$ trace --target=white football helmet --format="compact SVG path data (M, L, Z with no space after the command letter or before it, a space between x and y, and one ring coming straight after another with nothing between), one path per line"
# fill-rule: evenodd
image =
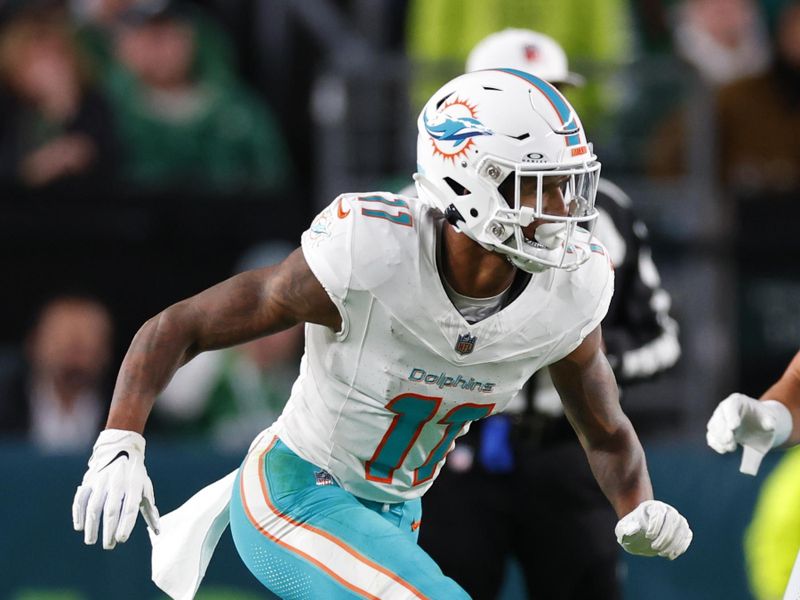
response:
M594 206L600 166L574 109L554 87L529 73L509 68L499 68L464 74L452 80L435 93L423 109L418 120L417 172L414 177L419 197L441 210L452 225L487 249L507 255L514 265L528 272L535 272L550 267L573 269L588 260L595 240L591 233L598 214ZM547 213L543 195L543 185L549 177L559 178L565 205L562 211ZM521 205L521 185L530 178L535 183L536 205ZM524 236L523 229L536 222L534 240ZM508 178L513 184L505 198L499 188Z

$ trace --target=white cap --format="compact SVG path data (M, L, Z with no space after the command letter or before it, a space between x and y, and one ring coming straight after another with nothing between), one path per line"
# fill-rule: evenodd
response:
M532 74L550 83L557 84L562 83L581 87L586 80L580 75L569 71L567 57L562 47L552 38L544 34L530 30L509 28L502 31L491 34L478 43L472 50L467 58L466 67L467 72L501 67L518 69Z

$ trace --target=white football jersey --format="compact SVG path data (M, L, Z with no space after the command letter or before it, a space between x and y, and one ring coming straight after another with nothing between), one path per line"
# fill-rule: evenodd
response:
M613 272L603 246L597 245L591 259L574 272L552 269L533 275L521 293L500 311L479 322L470 325L449 301L438 272L436 257L437 237L444 223L439 213L417 199L385 193L345 194L319 214L301 238L305 260L340 311L343 324L339 333L320 325L306 325L306 351L288 404L273 430L297 455L329 472L342 487L361 498L383 502L398 502L421 496L436 477L456 438L467 431L470 422L501 411L535 371L566 356L598 325L606 313L613 290Z

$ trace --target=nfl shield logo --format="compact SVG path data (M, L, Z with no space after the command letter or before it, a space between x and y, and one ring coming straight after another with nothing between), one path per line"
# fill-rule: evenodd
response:
M321 486L334 485L335 483L331 475L323 470L321 470L314 473L316 481L316 486Z
M460 355L464 355L468 354L472 352L474 348L476 340L476 336L470 336L469 332L458 336L457 343L456 341L455 348L456 352Z

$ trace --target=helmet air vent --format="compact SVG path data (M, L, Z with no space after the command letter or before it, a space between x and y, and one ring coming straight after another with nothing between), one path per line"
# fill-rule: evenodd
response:
M459 183L450 177L448 176L443 178L443 179L452 190L457 196L466 196L472 193L469 190Z
M453 95L454 92L452 92L439 99L436 104L436 109L438 110L441 106L449 97Z

